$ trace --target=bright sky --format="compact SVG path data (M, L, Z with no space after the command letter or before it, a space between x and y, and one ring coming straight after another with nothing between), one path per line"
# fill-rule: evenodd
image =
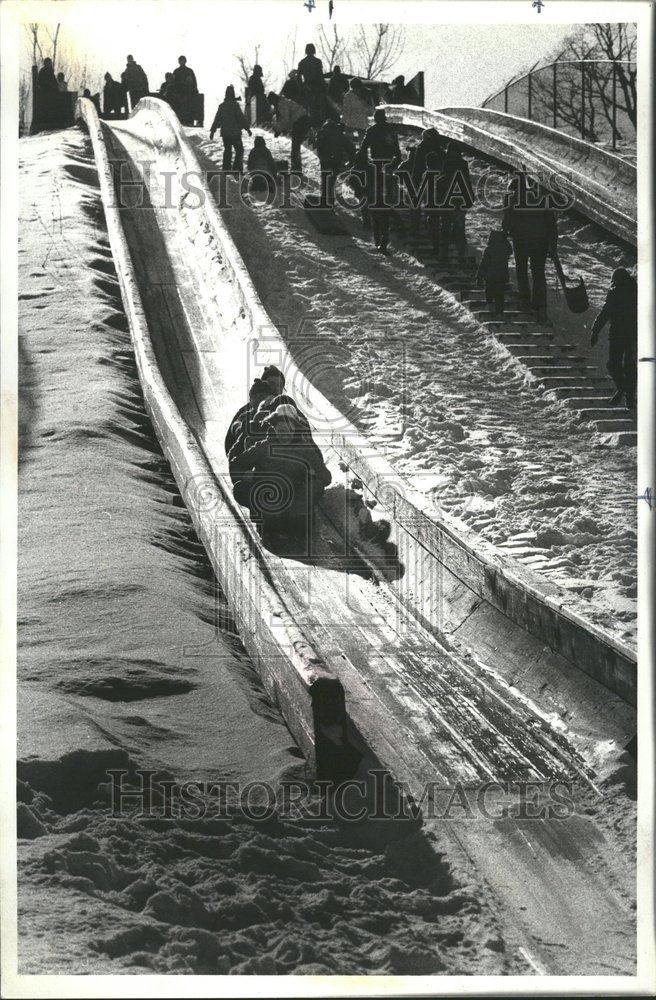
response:
M91 90L96 90L106 69L117 79L125 65L125 57L130 52L147 72L151 89L158 89L166 71L175 68L179 54L185 54L206 96L206 115L213 113L214 105L228 83L240 83L235 56L243 53L252 63L257 45L268 88L277 89L284 78L283 65L290 62L295 43L295 62L301 59L306 42L316 41L320 24L327 24L327 0L317 0L317 9L310 14L299 0L113 0L60 0L56 3L24 1L20 10L25 21L61 21L61 51L76 56L80 68L87 58ZM401 24L405 48L394 69L409 78L422 68L426 75L426 106L431 107L477 104L511 77L557 51L570 26L538 21L536 15L529 24ZM347 22L363 11L370 21L391 10L397 18L407 16L408 4L401 2L386 5L335 0L335 20L342 31L354 30ZM26 31L20 69L29 72L31 49ZM81 82L71 75L71 90Z

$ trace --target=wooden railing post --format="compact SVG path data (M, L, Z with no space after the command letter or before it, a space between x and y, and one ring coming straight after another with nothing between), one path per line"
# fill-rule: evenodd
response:
M528 112L527 116L529 120L532 120L532 74L529 70L528 77Z
M557 126L557 64L555 61L553 64L553 127L556 128Z

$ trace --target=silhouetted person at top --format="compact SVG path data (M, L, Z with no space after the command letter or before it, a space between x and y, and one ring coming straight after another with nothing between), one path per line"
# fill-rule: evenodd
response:
M247 83L248 95L249 98L254 96L258 98L265 98L265 89L263 77L263 71L261 66L257 64L254 64L252 73L249 78Z
M65 73L61 72L56 75L57 84L59 92L68 92L68 87L67 82L65 79L64 74Z
M234 91L234 87L230 85L226 88L224 101L219 105L210 130L210 139L214 139L215 131L220 130L224 148L222 170L242 170L244 149L241 135L242 131L247 131L249 136L252 134Z
M174 89L174 78L172 72L166 72L164 81L162 83L159 90L159 95L162 99L167 100L172 96Z
M121 76L121 81L125 90L129 95L132 108L134 108L136 104L140 99L148 94L149 90L148 80L144 70L134 59L132 55L128 55L126 67Z
M297 70L293 69L283 84L280 93L280 97L285 97L290 101L294 101L298 104L303 104L303 87L299 79Z
M178 60L178 65L173 72L173 78L176 91L180 94L193 95L198 93L196 76L193 70L187 64L186 56L181 55Z
M47 56L43 61L43 65L39 71L37 78L37 85L42 92L50 91L54 92L58 91L58 83L54 72L52 60Z
M178 60L178 65L172 75L172 83L170 88L167 92L168 99L182 123L187 124L193 121L195 104L198 92L196 76L193 70L187 66L186 56L181 55Z
M298 71L301 81L307 88L311 104L310 111L315 124L319 124L325 116L325 102L326 90L322 62L316 55L316 47L310 42L305 48L306 56L299 62Z
M105 115L121 113L124 105L124 92L122 86L118 81L114 81L110 73L106 72L104 76L103 99L103 110Z
M393 80L390 88L388 88L386 95L387 102L393 104L418 104L418 96L413 87L409 84L405 84L405 79L403 75L399 75Z
M335 66L332 71L328 85L328 95L335 103L341 107L344 96L349 89L349 79L341 70L340 66Z
M254 64L252 73L248 79L246 91L246 98L249 102L255 97L256 103L255 117L251 120L256 121L270 120L271 116L268 102L266 98L263 71L260 65Z

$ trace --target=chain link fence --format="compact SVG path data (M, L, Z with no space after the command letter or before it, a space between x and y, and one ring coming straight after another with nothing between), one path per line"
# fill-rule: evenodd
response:
M636 63L623 60L591 60L569 61L560 60L533 70L519 78L509 81L505 87L485 100L483 107L525 118L612 148L636 146L636 105L635 101L636 79Z

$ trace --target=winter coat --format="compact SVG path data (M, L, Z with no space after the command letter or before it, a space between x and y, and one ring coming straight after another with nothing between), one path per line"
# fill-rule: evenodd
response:
M103 90L103 103L105 112L119 112L124 103L123 89L118 81L112 80L105 83Z
M131 99L134 103L138 98L147 94L149 90L148 80L144 70L139 64L134 63L130 63L126 68L121 75L121 80L125 88L130 94Z
M196 76L193 70L189 66L179 66L173 71L174 85L175 92L179 94L195 94L198 92Z
M556 252L558 233L555 213L552 209L523 207L510 204L504 209L502 226L503 230L510 238L514 244L518 244L526 252L543 253L547 254Z
M251 75L248 80L247 87L247 95L248 99L254 97L265 98L265 93L264 83L262 77L254 75Z
M372 160L400 161L402 156L400 149L396 132L389 124L374 124L367 129L361 147L363 151L367 150Z
M447 153L444 160L439 186L442 198L445 202L445 208L459 208L465 210L470 209L474 203L474 195L467 161L458 153Z
M485 280L505 284L509 279L508 261L512 252L510 243L505 235L500 232L493 231L490 235L488 243L483 253L477 272L477 281Z
M313 55L307 55L298 63L298 72L304 84L314 90L323 89L325 85L322 62L319 58Z
M237 100L228 98L223 101L218 108L210 131L214 132L218 129L223 133L230 135L240 135L242 130L248 130L248 124L241 108Z
M302 87L297 78L288 78L281 89L280 96L286 98L299 104L303 104L303 98Z
M349 89L344 96L342 104L342 117L345 128L360 131L365 131L369 126L370 104L353 90Z
M612 286L607 295L604 306L593 323L591 334L598 334L606 324L610 323L609 334L611 340L621 340L627 342L637 341L637 281L632 277L624 283Z
M318 488L322 490L330 484L332 477L324 462L321 452L312 439L311 434L300 431L276 433L270 429L265 439L256 442L241 452L231 464L231 476L235 484L248 479L254 474L264 494L268 473L277 491L284 492L284 483L292 494L289 513L304 513L307 506L308 492L312 493Z
M247 163L247 169L250 171L259 171L267 173L273 177L276 173L276 165L272 153L266 145L258 144L253 146L248 156Z
M317 154L321 164L342 165L352 160L355 152L354 145L341 126L335 122L329 121L321 126L317 133L316 142Z
M290 134L294 123L301 118L307 115L307 111L303 106L292 99L281 95L278 101L276 115L276 125L279 130L285 134Z
M55 73L52 67L42 66L38 73L37 80L38 87L42 90L58 91L59 88Z
M409 84L396 84L389 88L386 95L387 102L391 104L403 104L418 105L418 96L414 88Z
M349 80L344 73L335 74L333 71L328 86L328 96L339 105L341 105L344 97L349 90Z

